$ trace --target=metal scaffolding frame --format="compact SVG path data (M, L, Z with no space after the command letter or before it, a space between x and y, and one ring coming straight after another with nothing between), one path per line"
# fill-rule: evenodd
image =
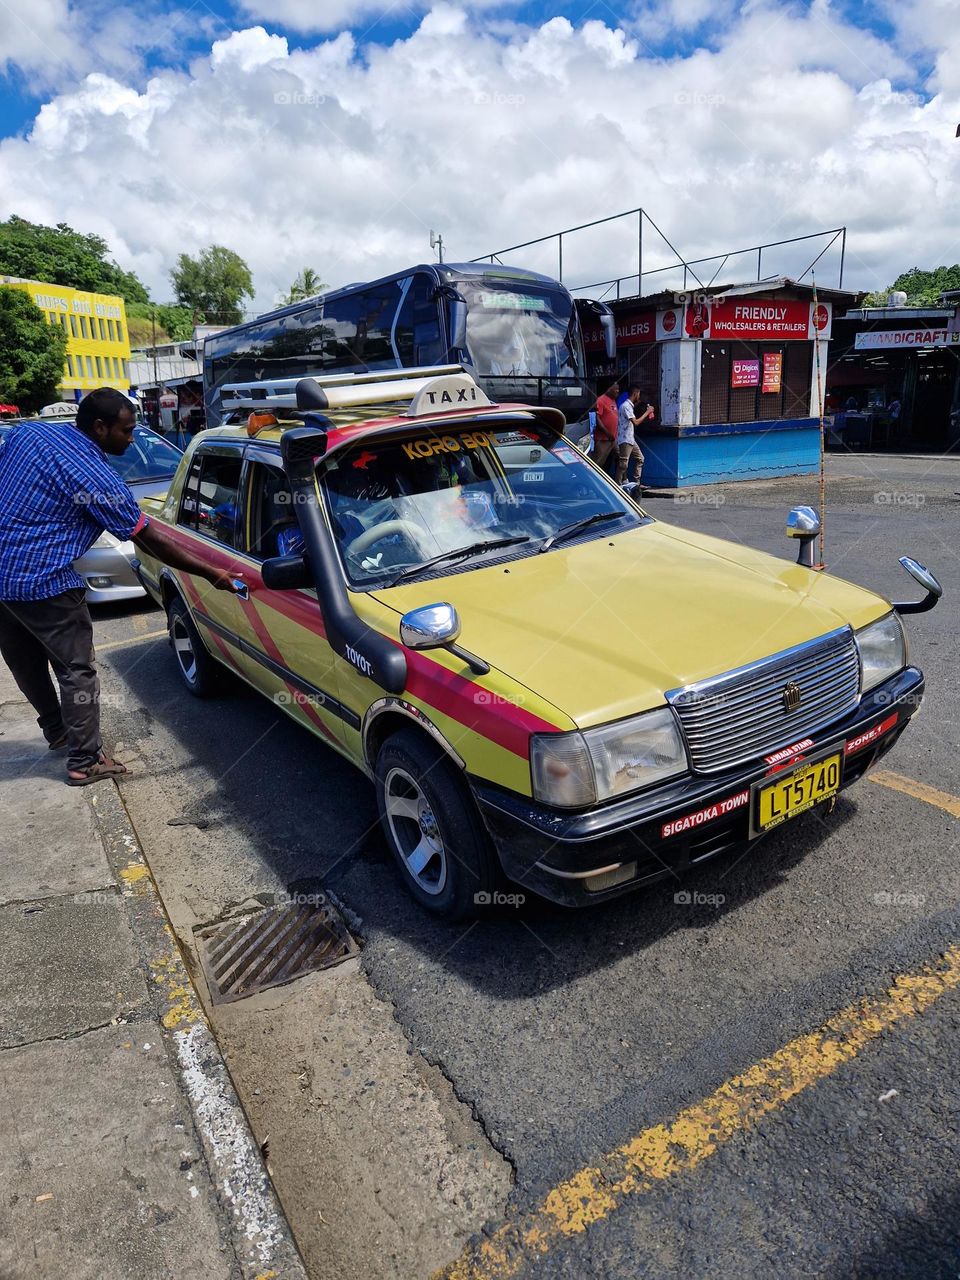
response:
M730 259L745 255L756 255L756 281L763 281L763 255L765 250L808 241L829 239L797 279L801 281L839 240L840 244L837 288L842 288L845 253L846 227L834 228L689 260L685 259L646 211L639 207L564 229L473 258L472 262L500 263L502 255L556 240L558 263L557 279L564 284L564 237L626 218L637 218L637 270L615 278L569 287L576 294L603 289L602 299L615 287L615 298L634 295L621 293L624 282L637 280L636 295L642 295L644 278L683 268L683 288L687 289L689 276L702 289L709 288ZM656 233L677 260L666 265L643 271L644 223ZM707 282L701 279L695 268L719 261L719 265Z

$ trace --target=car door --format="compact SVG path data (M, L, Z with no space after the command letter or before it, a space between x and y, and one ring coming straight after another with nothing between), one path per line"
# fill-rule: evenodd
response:
M241 579L245 565L237 547L242 503L243 444L239 441L204 444L196 449L183 485L177 516L177 532L190 543L190 549L212 568ZM241 596L216 588L204 578L179 570L177 574L193 618L207 647L227 664L249 679L251 666L243 657L241 638L250 630Z
M263 584L262 567L264 560L303 549L290 489L276 450L253 444L247 449L243 488L245 497L240 542L243 578L248 587L248 598L242 605L249 628L243 649L256 666L250 677L260 689L333 746L343 749L345 720L359 728L359 719L339 702L333 650L329 646L315 589L270 590Z

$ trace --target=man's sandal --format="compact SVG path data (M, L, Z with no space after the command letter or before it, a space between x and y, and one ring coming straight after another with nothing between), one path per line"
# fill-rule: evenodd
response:
M75 771L79 776L74 777L68 772L67 783L71 786L85 786L103 779L120 776L129 773L128 769L122 763L104 758L96 762L84 770Z

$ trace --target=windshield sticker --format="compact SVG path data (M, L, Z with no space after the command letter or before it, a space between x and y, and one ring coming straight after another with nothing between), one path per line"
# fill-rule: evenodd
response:
M409 460L428 459L443 453L457 453L464 449L473 450L491 446L491 437L484 432L464 433L458 437L451 436L424 438L402 444L403 450Z
M352 463L353 468L358 469L366 470L370 462L376 461L376 454L368 451L364 451Z
M578 459L575 455L569 448L561 447L554 450L554 456L567 465L577 463Z
M525 471L522 475L522 483L535 483L542 482L544 479L545 473L542 471Z

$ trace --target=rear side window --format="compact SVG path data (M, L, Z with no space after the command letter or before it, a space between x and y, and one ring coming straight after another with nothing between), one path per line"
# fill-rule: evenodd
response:
M232 547L237 545L241 507L239 495L242 459L240 454L198 453L193 460L182 494L178 523Z
M251 468L250 501L250 533L249 552L259 558L302 553L303 543L296 517L290 488L285 474L278 468L255 462Z

